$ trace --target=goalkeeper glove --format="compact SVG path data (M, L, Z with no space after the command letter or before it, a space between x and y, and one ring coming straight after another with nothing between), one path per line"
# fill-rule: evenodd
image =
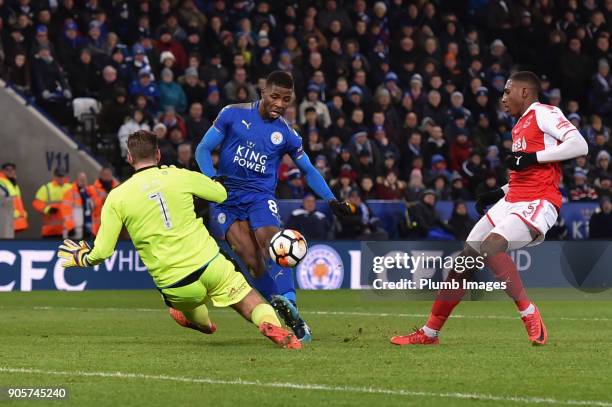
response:
M349 215L352 213L351 209L348 203L344 201L341 202L335 199L333 199L327 202L332 212L336 217L340 218L344 216Z
M475 206L476 209L479 214L484 215L486 207L495 203L505 196L503 189L499 188L492 191L482 193L478 195Z
M63 268L74 267L89 267L90 265L87 259L87 255L91 250L91 248L86 241L80 241L78 244L70 239L66 239L59 247L57 256L65 260L62 264Z
M513 153L506 158L506 164L510 170L519 171L538 163L537 156L537 153L516 152L518 153Z

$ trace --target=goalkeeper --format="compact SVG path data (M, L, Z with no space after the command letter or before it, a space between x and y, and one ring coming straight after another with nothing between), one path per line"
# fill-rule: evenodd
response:
M274 311L247 282L220 250L216 242L209 234L201 219L195 217L193 196L219 203L227 199L227 192L221 184L199 173L173 167L158 166L160 155L155 134L147 131L137 131L128 138L128 163L135 168L135 175L109 193L102 209L101 225L92 250L84 240L78 243L66 239L58 251L58 256L64 259L63 267L85 267L97 265L112 255L121 230L124 224L135 246L176 322L185 327L212 334L216 329L209 316L205 302L209 297L214 305L220 307L231 306L246 319L257 325L261 333L282 347L298 349L302 346L292 333L282 327Z

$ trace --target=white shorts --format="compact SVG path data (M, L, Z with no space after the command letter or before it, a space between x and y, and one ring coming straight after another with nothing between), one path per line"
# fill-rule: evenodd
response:
M504 237L509 243L508 250L515 250L527 246L534 246L544 241L545 235L554 224L558 216L557 210L548 200L536 200L529 202L508 202L502 198L479 220L470 233L467 239L467 243L480 253L480 243L491 233L495 233Z

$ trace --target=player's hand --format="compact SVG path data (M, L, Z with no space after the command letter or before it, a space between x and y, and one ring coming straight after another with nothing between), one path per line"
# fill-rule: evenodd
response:
M343 217L352 213L351 209L348 203L344 201L341 202L335 199L328 201L328 204L332 212L335 216L339 218Z
M517 152L509 155L506 159L506 164L509 169L516 171L520 171L528 167L538 163L537 157L536 153Z
M498 189L480 194L477 197L475 207L477 211L480 215L484 215L486 207L490 205L494 204L505 196L504 192L500 187Z
M78 244L70 239L66 239L59 247L57 256L65 260L61 263L64 268L73 267L87 267L90 265L87 260L86 256L92 250L86 241L80 241Z

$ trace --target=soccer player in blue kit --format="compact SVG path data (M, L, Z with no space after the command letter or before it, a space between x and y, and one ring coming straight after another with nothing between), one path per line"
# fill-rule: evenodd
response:
M223 183L228 192L228 199L214 208L213 217L218 223L230 246L245 264L254 278L254 285L276 310L301 341L309 341L311 337L310 329L298 313L292 270L281 267L269 257L268 248L272 236L280 230L280 221L275 194L278 168L284 154L289 154L304 175L309 186L318 196L327 201L333 213L339 217L351 212L348 203L337 201L327 184L303 151L301 138L295 130L288 125L283 116L293 97L293 77L284 71L273 71L267 78L265 88L261 90L261 99L256 102L230 105L223 108L196 149L196 159L203 173ZM213 166L211 152L220 145L217 171Z

